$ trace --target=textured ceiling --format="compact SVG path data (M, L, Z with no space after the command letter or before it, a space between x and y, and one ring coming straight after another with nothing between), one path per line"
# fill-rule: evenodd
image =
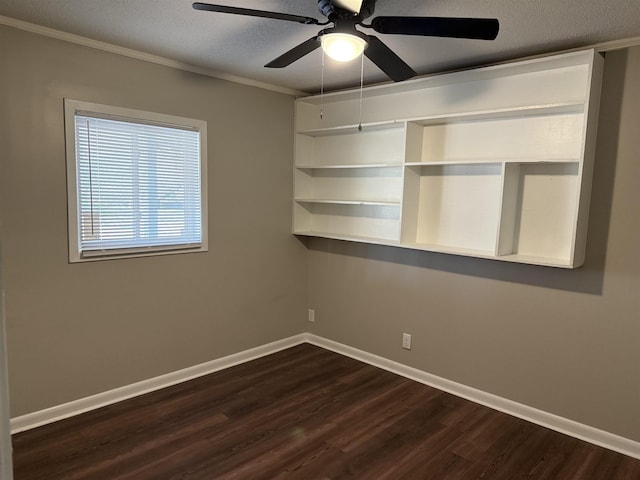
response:
M190 0L0 0L0 15L17 19L101 41L173 59L188 64L265 83L307 92L319 92L321 75L321 53L318 49L285 69L266 69L263 65L298 44L315 35L321 27L275 20L197 11L192 9ZM376 34L420 75L496 62L526 56L640 36L640 0L378 0L375 15L479 17L498 18L501 26L497 41L464 40ZM210 3L290 13L322 19L315 0L217 0ZM360 61L340 65L328 60L325 70L325 88L330 90L359 84ZM365 58L365 84L384 82L388 78L374 65Z

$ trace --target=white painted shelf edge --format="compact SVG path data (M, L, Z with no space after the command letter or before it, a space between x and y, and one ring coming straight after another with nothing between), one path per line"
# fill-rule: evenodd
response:
M356 200L334 199L326 199L304 198L296 198L295 201L299 203L317 203L324 204L347 205L359 205L382 206L389 206L393 207L396 206L400 207L400 201L394 202L385 201L367 200Z
M386 239L381 239L374 237L357 236L315 231L306 231L300 230L292 232L296 235L312 237L327 238L337 240L352 241L362 243L391 246L402 246L399 241L397 241Z
M565 113L578 113L584 111L584 103L572 102L558 102L553 103L534 105L524 105L493 109L486 109L474 111L452 112L416 117L411 117L389 121L354 124L304 130L299 130L295 133L310 136L326 136L353 133L365 133L369 131L386 130L403 127L405 123L414 123L425 126L435 124L479 121L490 119L500 119L520 116L524 115L529 116Z
M299 170L349 170L372 169L394 169L404 167L437 166L443 165L488 164L533 164L546 163L550 164L563 163L578 163L581 161L576 158L511 158L507 159L495 158L455 158L439 161L374 164L349 164L341 165L337 164L331 165L297 165L295 168Z
M369 123L345 125L297 131L296 133L313 137L318 136L325 136L359 133L364 133L373 131L399 129L404 127L404 120L392 120L394 121L373 122Z
M556 258L528 256L515 254L497 255L490 251L422 244L394 241L372 237L367 237L347 235L315 231L294 231L293 234L301 236L324 238L330 239L388 246L393 246L413 250L420 250L434 253L449 254L461 256L495 260L512 263L520 263L540 265L566 269L574 268L565 260Z
M404 165L401 163L381 163L379 164L346 164L342 165L338 164L328 165L297 165L296 168L300 170L317 170L328 169L326 170L335 169L363 169L386 168L398 168Z
M410 162L404 163L404 167L422 167L435 166L458 165L487 164L568 164L566 163L575 164L580 163L580 160L575 158L545 158L535 159L531 158L515 159L485 159L479 158L477 159L453 159L434 162Z

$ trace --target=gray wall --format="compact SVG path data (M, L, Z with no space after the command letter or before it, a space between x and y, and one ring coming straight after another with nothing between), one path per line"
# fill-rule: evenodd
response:
M640 48L607 54L586 258L584 267L570 271L382 247L319 239L310 242L309 305L317 311L311 332L420 369L525 404L640 441L640 235ZM407 352L401 348L401 332L413 334L413 349Z
M293 97L198 75L34 35L0 25L0 232L3 248L12 417L204 362L299 333L306 328L306 250L289 232L292 194ZM209 252L68 265L63 97L207 120L209 139Z

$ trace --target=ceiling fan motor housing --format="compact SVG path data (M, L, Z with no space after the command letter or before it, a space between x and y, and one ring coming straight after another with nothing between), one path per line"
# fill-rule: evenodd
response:
M360 21L371 16L374 12L375 6L375 0L364 0L361 5L360 12L356 12L356 13L334 5L333 0L318 0L318 9L321 14L333 22L340 19L356 19Z
M318 0L318 9L322 15L330 19L330 16L335 15L335 11L336 9L332 3L331 0Z

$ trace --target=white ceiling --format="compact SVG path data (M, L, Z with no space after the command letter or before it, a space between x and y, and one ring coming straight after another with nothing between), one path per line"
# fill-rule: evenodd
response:
M312 36L323 27L273 20L192 10L192 0L0 0L0 15L13 18L101 41L173 59L188 64L265 83L307 92L319 92L321 53L318 49L285 69L266 69L263 65ZM479 17L498 18L501 26L496 41L465 40L376 34L420 75L496 62L526 56L640 36L640 0L378 0L375 15ZM295 14L323 19L317 9L317 0L212 0L217 4ZM360 61L344 65L328 62L325 71L325 90L359 85ZM365 58L365 85L387 81L385 75Z

